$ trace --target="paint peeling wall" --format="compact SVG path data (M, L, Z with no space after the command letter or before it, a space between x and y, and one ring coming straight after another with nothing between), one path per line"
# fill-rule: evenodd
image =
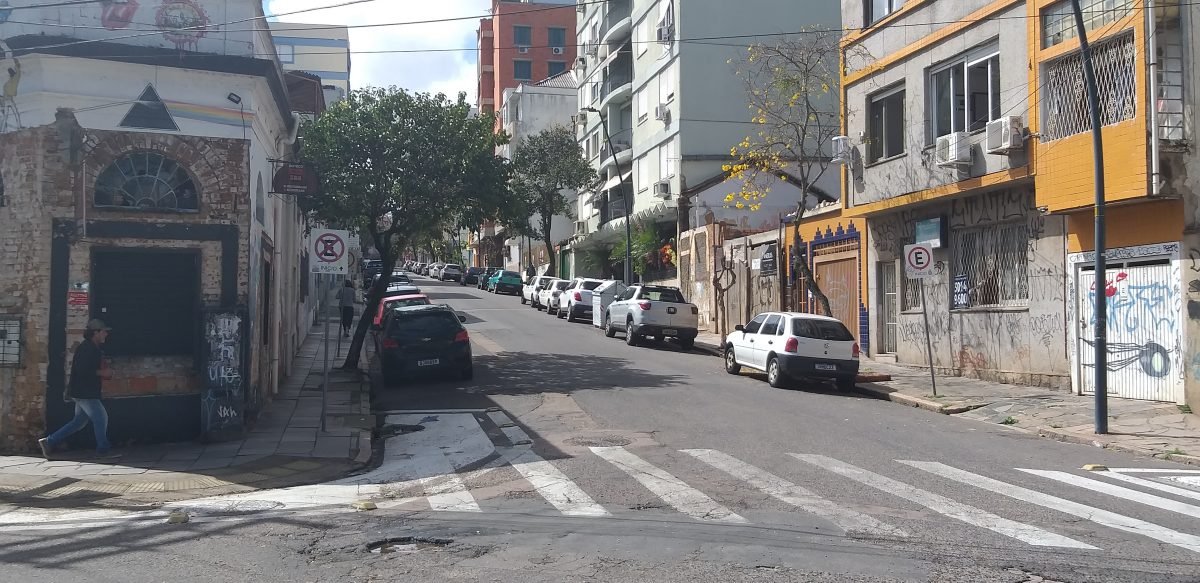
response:
M873 218L869 223L870 265L896 261L898 270L904 243L912 241L915 222L943 215L948 222L948 231L1008 223L1025 225L1029 236L1027 244L1028 299L1019 305L991 306L951 309L951 284L954 271L948 244L934 251L935 259L943 268L938 276L924 280L933 362L939 373L967 376L1002 382L1061 388L1069 386L1069 367L1066 332L1066 281L1064 263L1064 218L1043 215L1034 209L1033 193L1025 189L1014 189L956 199L941 204ZM916 365L927 366L925 327L920 309L898 312L896 361ZM878 298L878 275L872 270L868 297ZM874 316L871 337L880 339L880 309ZM903 294L903 277L897 278Z

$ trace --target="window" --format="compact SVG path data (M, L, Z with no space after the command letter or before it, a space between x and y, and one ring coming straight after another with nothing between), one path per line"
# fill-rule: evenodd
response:
M532 62L528 60L513 60L514 79L519 80L532 80Z
M646 52L650 43L654 38L654 22L649 18L645 18L640 25L636 28L635 40L638 46L638 55L640 56Z
M1076 37L1077 32L1072 5L1069 0L1064 0L1042 10L1042 37L1043 47L1050 47ZM1128 16L1132 8L1133 0L1080 0L1085 30L1090 32Z
M1029 299L1028 270L1028 230L1026 224L1010 222L988 225L980 227L953 230L950 237L951 263L955 277L966 276L971 306L1022 305Z
M513 30L514 39L513 42L516 47L527 47L532 46L532 29L530 26L518 25L514 25Z
M195 182L179 164L157 153L140 151L128 154L108 166L98 177L95 184L94 205L101 207L128 207L142 209L189 211L198 210L198 196Z
M1085 93L1081 90L1082 68L1081 53L1077 51L1045 65L1043 104L1045 114L1041 133L1043 142L1058 139L1091 130L1090 112ZM1125 34L1092 46L1093 65L1096 72L1102 125L1111 125L1134 118L1136 110L1136 59L1133 34Z
M281 63L288 64L294 63L294 46L289 44L280 44L276 46L277 54Z
M868 163L900 155L905 153L905 122L904 105L905 91L903 86L882 92L870 97L868 105L869 114L868 121Z
M648 103L648 97L645 89L644 89L637 92L636 101L636 111L638 122L641 123L645 121L648 117L649 110Z
M647 158L642 158L637 161L637 188L639 192L646 190L649 186L649 166Z
M547 78L556 76L566 70L566 62L560 61L549 61L547 67Z
M983 130L988 122L1000 118L999 54L997 45L990 45L984 49L975 51L931 71L929 76L931 137L936 138L955 132Z
M548 29L548 43L550 47L560 48L564 48L566 44L566 28L552 27Z
M866 22L868 25L873 24L888 15L899 9L903 4L904 0L868 0L866 4L867 11Z
M781 316L777 315L771 315L766 320L759 332L760 334L767 335L776 335L781 321Z
M668 66L662 70L659 76L659 98L660 103L668 103L673 99L675 92L674 70L672 66Z
M744 326L744 333L757 333L759 329L767 318L767 314L760 314Z
M660 158L659 162L660 178L665 179L674 176L673 165L675 159L674 150L674 142L670 141L659 148L659 152Z
M813 339L831 341L853 341L854 337L842 322L809 318L793 318L792 323L795 336Z

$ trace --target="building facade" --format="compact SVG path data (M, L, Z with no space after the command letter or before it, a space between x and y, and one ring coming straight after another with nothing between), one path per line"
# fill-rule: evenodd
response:
M3 264L0 311L6 338L0 364L0 436L7 448L28 448L46 427L63 423L72 413L61 398L73 350L89 318L102 318L115 329L108 349L116 375L103 389L113 418L111 432L115 442L176 440L236 433L271 399L313 320L304 303L308 294L303 218L294 200L270 192L274 168L292 155L299 123L287 89L289 84L267 31L213 33L205 24L263 18L260 3L180 0L164 8L94 4L26 11L21 22L0 24L8 68L22 72L6 89L0 145L4 199Z
M287 23L275 21L270 23L271 32L280 63L284 70L311 73L320 79L319 88L325 95L325 103L332 103L344 98L351 89L350 81L351 67L349 32L348 27L336 25Z
M490 18L481 19L477 35L478 88L476 105L481 113L494 113L503 101L504 90L516 88L521 82L534 82L553 77L571 68L577 53L575 30L576 14L571 0L533 2L509 0L492 0Z

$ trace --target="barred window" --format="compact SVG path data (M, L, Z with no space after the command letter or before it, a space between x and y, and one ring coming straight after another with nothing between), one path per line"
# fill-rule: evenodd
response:
M1045 113L1042 131L1042 142L1050 141L1092 130L1080 52L1077 51L1046 65L1044 97ZM1093 46L1092 54L1096 75L1102 125L1110 125L1132 119L1136 110L1136 60L1132 34L1126 34Z
M913 310L918 310L922 308L921 295L921 291L922 279L910 279L907 274L907 270L901 266L901 281L902 289L900 290L902 311ZM901 248L906 245L910 245L915 243L915 237L907 237L901 243Z
M1026 224L1009 222L973 228L953 230L950 235L953 274L951 278L966 275L970 306L999 306L1024 305L1029 298L1028 269L1028 230Z

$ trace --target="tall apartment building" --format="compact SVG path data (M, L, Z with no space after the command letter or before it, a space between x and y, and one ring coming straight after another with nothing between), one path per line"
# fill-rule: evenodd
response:
M349 32L346 26L318 24L303 24L280 22L271 22L270 27L281 65L285 71L300 71L310 73L320 77L326 103L333 103L345 97L349 93L351 66Z
M681 226L707 219L757 226L762 217L779 217L772 207L757 215L723 208L723 198L730 190L721 167L731 162L729 150L752 131L743 83L729 62L745 57L747 44L812 27L840 28L838 6L825 2L799 10L793 0L751 0L743 3L667 0L612 0L602 3L579 3L578 34L583 51L576 63L576 75L580 79L578 131L585 152L604 180L597 191L580 195L574 247L578 266L578 252L607 257L606 251L623 244L627 210L640 227L654 231L665 247L660 259L646 268L645 279L673 280L677 272L669 248ZM782 181L771 202L791 209L802 196L799 189ZM689 40L716 37L738 39L730 42L693 42ZM620 275L624 269L606 264L597 271ZM836 178L821 185L829 194L836 192ZM612 146L603 131L607 127Z
M1200 389L1200 289L1200 206L1195 191L1196 157L1186 155L1195 131L1185 115L1197 85L1189 65L1199 53L1182 32L1200 12L1176 2L1125 0L1082 0L1102 103L1108 237L1106 282L1097 282L1094 270L1092 131L1082 79L1082 56L1069 0L910 0L906 1L842 0L844 65L841 91L846 149L837 153L844 162L842 209L803 221L804 243L789 254L808 261L824 287L836 282L860 308L843 318L873 357L926 366L925 339L932 345L932 364L938 372L1094 392L1095 294L1108 296L1108 389L1123 397L1196 404ZM931 245L941 271L931 279L907 279L903 265L903 247L916 242ZM838 233L832 255L824 253L830 233Z
M555 76L570 68L576 57L575 12L572 0L546 0L539 2L507 0L493 0L490 18L481 19L477 32L478 68L477 107L481 113L494 113L502 102L504 90L516 88L521 82L537 82Z

